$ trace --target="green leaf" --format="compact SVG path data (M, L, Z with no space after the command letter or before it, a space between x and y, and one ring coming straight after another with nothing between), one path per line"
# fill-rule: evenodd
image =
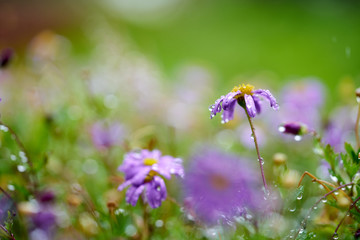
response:
M335 169L336 163L336 155L332 147L328 144L328 146L327 144L324 150L324 157L327 162L329 162L330 165L332 169Z
M348 154L341 154L341 158L343 162L344 168L347 174L349 175L350 179L353 179L354 175L359 171L360 165L352 160Z
M350 143L345 142L344 145L346 151L350 157L353 162L357 164L359 164L360 160L359 160L358 156L353 148Z

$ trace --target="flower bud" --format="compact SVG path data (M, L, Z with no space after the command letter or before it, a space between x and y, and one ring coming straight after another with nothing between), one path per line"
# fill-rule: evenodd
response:
M306 125L302 123L296 122L288 122L290 123L285 123L281 125L280 124L279 131L282 133L296 135L303 135L307 133L308 131L308 129Z
M273 156L273 163L276 165L281 165L286 163L287 159L287 155L283 153L275 153Z
M285 188L296 188L300 179L300 175L297 171L293 170L289 170L289 171L285 173L282 179L282 183Z

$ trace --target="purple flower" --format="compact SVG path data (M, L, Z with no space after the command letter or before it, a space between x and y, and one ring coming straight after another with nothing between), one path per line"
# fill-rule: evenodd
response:
M35 228L38 228L43 230L46 232L48 232L55 226L56 222L56 218L55 214L51 211L42 210L37 213L36 213L31 217L32 219L32 223L33 223Z
M196 154L192 159L191 165L186 173L186 177L184 183L185 197L190 200L193 209L198 217L202 220L210 224L214 224L220 219L225 217L230 218L240 213L254 210L260 206L263 199L263 195L261 189L261 183L259 180L258 175L247 161L232 155L229 155L213 149L203 149Z
M247 84L248 85L242 84L243 85L235 86L226 96L222 96L214 102L216 104L211 105L209 109L211 112L210 118L212 119L215 115L223 110L222 117L222 123L225 123L233 119L236 103L245 108L248 113L250 117L254 117L261 112L260 97L267 99L269 102L271 107L276 110L279 108L275 98L272 95L269 90L261 90L263 89L254 90L254 86Z
M353 130L355 125L356 113L352 108L347 106L339 107L335 109L331 114L329 121L325 129L323 140L325 144L329 144L333 147L336 152L340 152L344 150L344 142L354 142Z
M9 211L13 213L14 215L14 206L13 202L8 196L4 195L0 196L0 224L4 224L8 217L8 213Z
M178 158L174 158L170 156L163 156L159 150L155 150L151 151L144 149L139 152L130 152L125 155L123 164L117 169L125 173L125 182L118 187L119 192L128 186L130 186L126 194L126 201L131 205L135 206L140 195L144 192L143 198L152 208L156 208L160 206L162 201L166 200L167 193L165 183L162 177L170 179L172 174L182 177L184 173L182 165L182 160Z
M108 126L103 122L97 122L92 126L91 130L92 140L95 146L99 149L105 149L117 145L122 141L125 134L125 130L123 126L121 124L117 123L112 123L112 124Z
M283 88L281 96L281 103L282 107L280 111L277 115L279 123L284 122L301 122L313 129L318 129L320 122L320 110L322 106L324 98L324 87L320 81L314 80L302 80L300 81L292 82L288 84Z

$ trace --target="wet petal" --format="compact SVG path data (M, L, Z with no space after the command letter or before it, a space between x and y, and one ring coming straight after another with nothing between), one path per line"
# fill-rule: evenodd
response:
M254 117L256 116L256 108L253 97L250 95L245 94L244 97L246 105L247 113L248 111L249 116L253 118Z
M253 91L253 93L261 96L265 98L270 102L270 106L275 110L278 110L279 108L278 104L277 104L276 100L272 95L269 90L258 89L258 90Z

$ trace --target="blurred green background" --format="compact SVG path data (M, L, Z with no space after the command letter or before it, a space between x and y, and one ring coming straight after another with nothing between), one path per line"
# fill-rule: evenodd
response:
M86 56L95 47L86 37L86 31L97 28L96 21L106 21L140 51L156 62L164 73L171 77L179 65L190 63L203 64L214 71L220 79L226 81L235 77L239 74L250 75L261 73L270 74L272 78L281 82L300 77L315 76L321 79L334 90L339 80L349 77L359 84L360 50L360 1L300 1L226 0L222 1L208 0L187 1L183 0L159 0L148 2L141 1L107 0L105 1L30 1L0 1L0 47L12 46L20 51L24 49L34 35L45 29L50 29L70 40L74 52L79 56Z

